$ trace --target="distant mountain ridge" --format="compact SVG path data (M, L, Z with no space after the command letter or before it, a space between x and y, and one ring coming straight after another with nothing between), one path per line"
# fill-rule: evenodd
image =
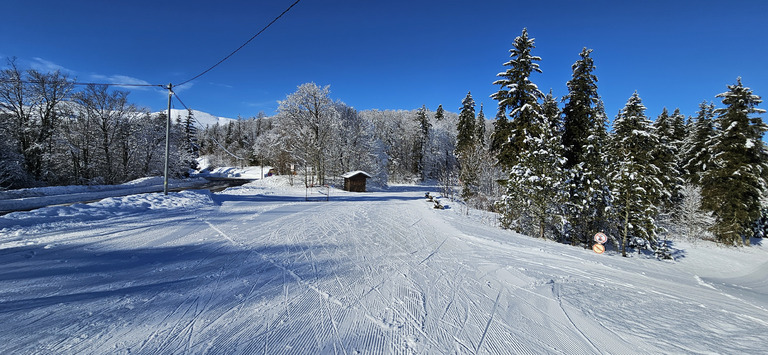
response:
M233 121L236 121L236 119L224 117L216 116L209 113L193 109L192 111L196 124L200 128L204 128L207 126L212 126L217 123L221 125L226 124ZM171 109L171 119L175 121L180 117L183 122L187 118L187 110L181 109ZM165 113L168 111L161 111L157 112L154 112L153 115L161 113Z

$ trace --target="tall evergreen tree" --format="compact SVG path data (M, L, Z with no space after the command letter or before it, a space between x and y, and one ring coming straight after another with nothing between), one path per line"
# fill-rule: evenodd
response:
M671 136L673 141L676 142L678 152L682 154L682 146L686 137L688 132L688 128L686 124L686 117L681 113L679 108L676 108L672 114L671 119Z
M760 97L753 94L751 89L743 86L739 77L737 84L728 86L729 91L717 95L726 107L715 110L718 129L709 144L712 161L702 177L702 207L713 212L716 220L713 232L719 242L729 245L749 245L753 232L753 225L761 216L761 200L766 194L765 172L768 170L762 137L767 128L760 117L754 114L761 114L766 111L755 107L762 102Z
M591 242L591 236L602 229L605 209L609 200L607 182L604 178L605 165L602 149L606 135L606 118L597 91L597 78L593 73L595 69L594 62L590 56L592 49L583 48L579 58L572 66L572 78L568 83L568 94L562 99L565 103L563 110L563 141L565 165L569 175L567 214L570 226L570 241L572 245L581 243L588 247Z
M507 132L498 132L499 139L508 134L507 141L501 142L497 156L500 166L508 168L514 166L521 156L521 152L530 151L530 147L525 146L532 141L525 140L528 135L538 136L540 128L536 123L540 122L541 108L538 101L544 98L544 94L530 80L530 75L534 72L542 73L537 62L542 58L531 54L535 47L533 38L529 38L527 29L523 29L521 36L517 37L510 52L511 60L503 64L509 67L505 72L496 75L501 78L492 84L501 86L498 92L490 96L498 102L499 110L509 115L509 120Z
M502 148L509 140L511 135L510 131L511 127L505 111L503 107L499 106L493 124L493 131L491 135L490 148L489 150L496 156L498 166L503 166L502 161L508 161L513 158L505 156L509 154L508 150L502 150Z
M666 211L671 211L675 202L679 201L681 197L680 192L682 185L677 159L682 142L677 139L674 119L665 107L662 112L653 124L653 130L660 143L653 148L653 153L654 165L659 169L656 177L662 184L663 188L661 198L657 203L659 207L661 207Z
M457 124L456 150L455 153L458 159L460 169L459 176L462 186L462 197L466 200L475 195L477 189L478 165L476 152L477 142L475 135L476 131L475 126L475 103L469 91L467 95L462 101L462 108L460 109L459 120Z
M502 211L502 222L505 226L543 238L547 237L547 230L553 236L560 233L563 219L562 206L566 197L564 187L564 175L562 152L560 114L554 97L550 93L544 100L542 112L532 123L541 128L526 135L524 144L529 150L523 151L516 165L512 167L509 178L505 183L505 194L499 204Z
M481 102L480 111L478 112L477 119L475 125L475 132L476 140L480 146L485 146L485 140L486 126L485 128L486 119L483 110L483 105Z
M699 110L695 119L692 123L688 133L685 138L682 149L681 160L683 178L686 182L699 186L701 174L706 170L707 164L711 161L711 157L709 153L708 145L715 132L714 125L714 113L715 107L713 103L708 103L705 101L699 104Z
M613 199L613 206L612 210L619 226L622 239L621 247L623 256L627 256L627 247L631 237L644 239L654 245L656 244L657 227L655 221L658 211L654 202L658 201L662 187L657 177L660 170L653 163L653 152L658 143L658 139L651 128L651 123L644 113L646 109L636 91L616 118L613 125L613 133L610 144L611 162L610 169L611 191Z
M565 103L563 111L564 130L563 135L564 155L566 159L566 168L570 169L583 161L585 146L589 144L588 140L591 135L592 122L596 113L595 108L599 100L597 92L597 77L592 73L595 69L594 62L590 55L591 49L584 48L580 54L581 58L572 65L572 78L568 83L568 94L564 97Z
M189 108L187 115L183 124L185 140L187 151L191 156L195 158L199 157L199 146L197 143L197 134L198 130L194 118L193 111Z
M462 107L460 111L458 124L457 125L457 136L456 151L458 155L463 151L470 149L476 144L475 133L476 135L475 122L476 118L475 113L475 103L469 91L462 102Z
M428 119L426 106L424 104L417 112L416 119L420 130L414 149L414 165L413 173L419 174L422 181L426 178L425 173L425 163L427 144L429 140L429 132L431 125Z
M435 120L438 121L440 121L444 119L445 117L444 109L443 108L441 104L440 104L436 110L435 116Z

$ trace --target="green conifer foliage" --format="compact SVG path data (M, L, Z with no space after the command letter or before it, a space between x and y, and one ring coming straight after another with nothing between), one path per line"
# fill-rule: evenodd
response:
M653 124L653 130L658 139L659 144L653 147L653 163L659 169L656 177L662 184L663 189L656 204L665 211L671 211L673 208L673 203L680 200L680 191L682 187L682 181L678 167L677 157L679 156L679 150L682 142L676 138L675 125L673 118L665 107L662 112Z
M437 109L435 115L435 117L436 121L440 121L445 118L445 115L444 110L441 104L440 104Z
M654 149L658 144L658 139L651 128L651 121L644 115L645 107L636 91L614 121L613 130L610 145L610 176L614 218L620 227L622 255L626 256L628 244L632 238L641 238L656 246L657 227L654 220L658 213L655 203L661 194L662 184L658 178L659 170L653 163L654 158L653 153Z
M591 122L596 113L595 109L599 99L597 92L597 77L592 73L595 69L594 62L590 55L591 49L583 48L579 60L572 65L572 79L567 83L569 92L564 98L566 102L563 111L564 130L563 135L564 154L566 159L566 168L570 169L583 161L585 146L589 144L588 140L591 134Z
M593 50L584 48L580 54L580 59L572 65L572 78L568 83L568 94L562 99L566 102L563 111L563 141L565 164L569 176L567 210L567 216L570 226L570 242L574 245L581 243L588 247L591 243L591 237L597 232L604 229L604 213L610 199L605 172L604 157L602 153L606 135L605 116L597 91L597 77L592 73L595 69L594 62L590 55Z
M694 185L699 186L702 173L706 170L707 164L711 161L711 157L709 153L708 144L715 132L714 127L714 113L715 107L713 103L708 103L705 101L699 105L699 110L695 119L692 123L689 131L684 141L681 160L683 177L685 181Z
M486 123L486 119L483 111L483 107L482 102L479 113L478 111L477 119L475 125L475 135L478 143L482 148L485 144L485 139L486 129L485 125Z
M765 172L768 168L765 158L764 146L761 141L766 128L760 117L753 115L766 112L755 107L763 101L747 87L743 86L739 77L737 84L728 86L729 91L717 95L726 107L715 110L717 129L709 144L709 149L712 160L702 176L702 207L713 212L716 219L715 225L712 230L718 241L727 245L748 245L753 234L753 225L761 216L761 199L766 193Z
M531 54L535 47L533 39L528 37L527 29L523 29L521 36L517 37L510 52L511 60L503 64L510 68L496 75L501 78L493 83L500 86L499 91L490 97L498 101L500 111L509 116L508 124L499 124L496 128L500 130L494 133L494 143L498 149L497 156L498 162L502 167L509 168L516 164L521 152L529 150L527 146L526 135L531 134L537 135L536 131L540 129L536 124L541 114L541 108L537 100L544 98L544 94L528 79L533 72L542 73L537 62L542 58ZM507 141L503 140L506 135Z
M504 185L505 194L497 205L500 209L502 214L501 222L505 227L545 238L549 235L554 238L562 232L563 219L562 206L566 198L565 190L562 151L560 123L559 119L560 115L556 102L550 93L545 99L542 110L545 114L539 115L533 123L540 128L532 132L525 132L524 146L529 150L522 150L517 164L513 166Z
M475 103L469 91L462 102L462 107L460 111L458 124L457 125L457 135L456 152L459 154L464 151L471 149L475 145L476 141L475 136L476 132L475 125Z

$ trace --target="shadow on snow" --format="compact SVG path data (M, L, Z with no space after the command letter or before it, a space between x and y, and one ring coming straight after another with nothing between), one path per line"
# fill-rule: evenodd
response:
M0 250L0 315L27 310L51 307L57 310L64 308L79 308L94 301L95 312L100 307L111 308L111 302L127 297L148 300L145 305L156 311L171 312L186 299L193 297L230 298L234 295L258 294L260 299L279 296L286 284L295 284L307 280L312 282L319 281L346 269L335 260L325 259L308 261L298 254L311 248L334 249L334 245L319 245L292 244L270 245L247 249L238 248L226 242L206 243L208 244L102 251L89 250L87 245L53 247L49 249L39 246L25 246Z

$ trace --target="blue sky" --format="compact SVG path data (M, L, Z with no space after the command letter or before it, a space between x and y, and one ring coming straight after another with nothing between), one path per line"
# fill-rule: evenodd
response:
M495 114L495 102L488 97L499 88L491 85L507 60L513 40L525 26L536 41L535 55L541 56L542 74L534 74L530 79L546 92L552 89L555 96L564 96L572 67L582 47L593 48L599 92L605 102L608 115L612 118L636 90L654 119L665 106L691 116L703 100L712 101L739 77L758 95L768 95L768 1L561 1L428 1L302 0L295 8L229 60L190 84L175 90L190 108L228 117L251 117L260 111L274 115L278 102L306 81L331 86L332 97L359 109L414 109L424 105L434 111L439 104L456 113L468 90L478 103L485 103L487 117ZM295 0L247 1L68 1L4 0L0 32L0 60L5 68L6 57L17 56L17 65L45 70L60 69L82 82L180 83L196 75L235 49L290 5ZM159 111L167 105L165 93L158 89L131 88L130 101Z

